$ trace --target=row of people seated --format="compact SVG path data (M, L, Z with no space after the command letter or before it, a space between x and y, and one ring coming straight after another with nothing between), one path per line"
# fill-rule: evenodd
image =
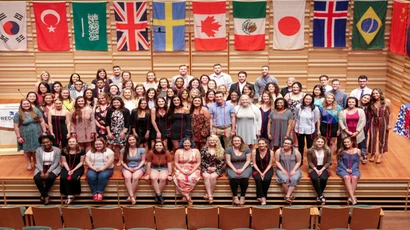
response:
M275 151L268 149L268 140L264 138L259 139L257 148L251 151L240 136L234 136L230 147L223 149L216 135L211 135L208 139L206 144L201 150L195 149L193 140L187 136L180 141L180 146L173 157L166 149L162 141L157 141L153 149L148 152L139 146L137 137L130 134L127 138L125 148L121 150L123 154L122 171L130 202L135 205L138 185L140 178L149 180L155 193L155 201L159 204L164 204L164 199L161 195L168 181L174 181L176 188L188 205L192 205L191 192L202 176L206 189L204 197L212 205L213 195L218 180L225 170L232 193L233 204L239 206L244 205L246 192L249 184L249 178L253 177L257 190L257 198L262 205L266 205L269 186L274 175L274 167L276 164L276 181L281 184L286 202L290 204L294 198L293 192L302 176L301 171L301 155L297 149L293 147L293 142L291 138L285 137L282 147ZM49 203L48 193L55 180L60 175L60 192L66 196L65 204L71 204L75 196L81 194L81 187L80 180L85 171L85 164L87 169L86 178L92 192L94 201L102 201L105 188L113 172L114 164L114 154L103 139L97 137L88 153L81 148L74 137L70 137L68 145L62 150L52 145L53 137L49 135L44 135L39 138L41 145L36 151L37 164L34 173L34 180L41 195L40 200L45 204ZM329 175L327 171L330 165L331 154L324 137L318 136L315 140L314 145L308 152L309 174L313 185L317 193L317 202L324 205L326 201L324 192ZM338 154L337 174L344 180L349 197L348 204L357 204L355 191L360 173L359 167L360 155L360 150L356 148L350 137L346 137Z

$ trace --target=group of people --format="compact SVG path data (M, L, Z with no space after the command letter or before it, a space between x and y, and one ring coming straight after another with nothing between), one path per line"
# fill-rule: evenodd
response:
M170 81L166 78L157 79L153 71L148 72L144 84L134 84L129 71L122 71L118 65L113 67L113 76L108 78L105 69L99 69L94 80L89 84L82 81L79 74L73 73L66 88L59 82L52 82L48 72L42 73L34 91L28 93L26 99L21 100L20 107L14 118L15 128L19 151L24 150L28 171L33 169L32 157L36 168L34 177L44 203L48 203L48 191L61 170L61 193L67 195L66 203L71 203L75 195L80 193L79 179L84 172L84 165L88 166L87 179L96 201L100 201L106 184L113 172L114 159L118 158L117 166L121 166L131 204L136 202L135 192L140 178L150 180L158 203L165 203L161 194L168 180L174 180L177 188L187 202L192 203L190 193L202 175L206 189L205 199L212 203L217 178L223 175L224 167L230 182L234 204L243 206L249 177L253 177L257 186L257 197L261 204L266 204L267 192L276 167L276 179L282 186L286 202L291 203L294 198L293 192L301 176L300 168L303 163L305 146L310 178L317 193L317 201L323 204L326 200L324 194L331 157L336 154L338 159L337 173L345 182L349 195L349 202L354 205L357 201L354 194L360 173L359 163L382 162L382 154L388 151L388 133L392 126L391 103L379 88L371 89L367 87L368 79L364 74L358 77L359 87L348 95L340 89L340 81L334 78L329 86L329 78L325 74L319 77L320 84L314 86L311 93L303 92L302 84L289 77L284 88L280 89L277 79L270 75L268 66L262 66L261 75L254 84L247 82L247 73L243 71L238 72L238 82L233 82L231 76L223 72L221 64L214 64L214 74L197 77L189 76L187 66L181 64L178 74ZM377 143L379 151L376 156Z

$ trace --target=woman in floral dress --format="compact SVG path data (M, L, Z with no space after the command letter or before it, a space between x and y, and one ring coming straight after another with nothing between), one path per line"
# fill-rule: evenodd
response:
M116 155L119 156L119 160L117 166L123 165L122 164L123 157L120 153L121 148L124 146L126 138L130 124L130 112L124 106L123 100L119 97L114 97L111 102L110 109L107 111L106 120L107 137L109 145L109 148L113 150Z
M96 105L95 112L96 128L97 134L97 138L102 138L105 140L107 140L106 118L106 115L108 110L110 106L108 103L109 99L108 95L103 92L98 95L97 107Z
M191 119L191 124L193 135L193 139L197 148L200 149L203 147L210 133L210 113L203 105L202 96L198 96L193 98L192 105L190 109Z
M187 201L190 206L193 202L191 198L190 193L194 188L200 178L200 172L201 158L200 154L198 150L193 148L195 143L189 138L183 138L180 144L180 148L175 153L174 159L175 167L174 182L176 186L178 192L184 196L183 199Z

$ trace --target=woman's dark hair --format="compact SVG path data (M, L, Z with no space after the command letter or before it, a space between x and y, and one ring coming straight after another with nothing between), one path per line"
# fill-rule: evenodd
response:
M30 94L34 94L36 98L36 99L33 103L29 102L37 108L40 106L38 99L38 96L36 92L32 91L31 91L27 93L26 98L27 99Z
M56 93L54 89L55 84L56 85L60 85L61 89L60 92L60 94L63 88L63 84L62 86L61 82L57 81L52 84L51 93L55 94Z
M102 142L103 144L103 149L101 151L103 154L106 150L107 146L106 141L102 138L96 138L92 143L90 152L91 151L92 153L96 153L97 151L95 147L95 143L98 141Z
M96 79L99 79L100 78L99 75L100 72L104 72L105 73L105 77L104 80L107 80L107 73L105 69L101 68L99 70L98 68L96 75Z
M148 102L150 100L148 96L149 92L153 91L154 93L153 101L154 100L155 101L157 97L157 93L155 89L153 88L149 88L146 92L145 97Z
M156 112L158 113L159 106L158 104L158 100L162 99L163 100L165 101L164 108L165 111L169 110L168 109L167 100L163 97L158 97L157 99L156 97L155 104Z
M201 95L204 95L205 92L201 84L201 82L198 78L194 78L190 80L188 86L188 91L191 91L193 89L192 84L193 81L198 81L198 85L197 89L199 90Z
M114 112L115 109L113 105L114 100L115 101L119 101L120 103L120 105L119 110L123 111L125 107L125 104L121 97L115 97L111 100L110 107Z
M184 86L185 82L183 77L178 77L175 79L175 83L173 84L175 84L175 88L177 88L176 82L181 79L183 82L182 88L184 88Z
M81 153L82 150L80 145L78 143L76 138L72 136L73 137L68 138L67 142L68 141L71 139L75 139L77 143L75 148L76 154ZM71 153L69 153L70 147L68 145L67 143L67 145L63 150L63 152L67 154L67 155Z
M183 107L182 100L179 96L175 95L171 98L170 108L169 106L168 114L168 118L172 121L174 118L176 108L177 109ZM180 105L178 107L174 105L174 102L173 102L175 98L178 98L180 101Z
M303 98L301 106L301 109L305 109L303 108L307 107L311 108L312 112L315 108L314 102L314 98L312 94L306 94ZM306 105L305 101L306 97L311 97L312 101L310 105Z
M347 149L344 144L344 141L348 139L352 142L352 146L350 147L355 148L356 148L356 143L352 140L350 136L348 136L342 139L341 147L338 149L337 154L337 159L340 160L342 158L343 154L343 152Z
M348 97L346 101L345 109L349 108L348 107L348 101L350 100L354 100L355 102L355 107L358 108L359 107L359 103L357 98L355 97Z
M208 90L205 96L205 102L206 104L210 102L208 98L208 96L210 93L214 93L214 95L216 95L216 91L212 89L210 90ZM239 97L238 100L239 102ZM215 103L215 98L214 101Z
M292 146L290 147L294 148L293 147L294 142L292 138L286 136L286 138L285 136L282 142L282 146L285 141L290 141Z
M86 105L88 101L89 103L90 101L90 106L93 107L94 107L94 96L91 98L87 98L86 95L88 91L91 91L92 95L94 95L94 93L92 89L91 88L87 88L84 92L83 95Z
M274 91L275 96L278 96L280 93L280 89L278 85L274 82L270 82L268 83L267 83L263 91L264 92L269 92L268 87L270 86L268 85L273 85L275 90Z
M40 90L40 86L42 85L46 87L47 91L46 93L50 93L51 89L50 91L50 87L48 83L44 82L40 82L38 85L37 90L37 94L40 94L41 96L42 92Z
M302 84L299 82L294 82L292 85L292 87L295 85L299 86L301 92L302 90Z
M163 142L159 140L156 140L154 144L153 150L152 150L154 154L159 154L157 153L165 154L166 152L165 146ZM162 152L157 152L156 147L155 149L155 145L158 143L162 143L160 144L164 147L163 148Z
M115 85L110 85L109 87L109 95L112 96L110 91L112 91L110 89L113 87L117 88L117 94L114 96L119 96L120 94L120 90L118 86L114 84Z
M183 148L183 143L188 140L189 141L191 142L191 146L189 147L193 148L195 147L194 140L193 142L192 138L188 137L184 137L184 139L183 137L179 144L179 148Z
M74 84L73 80L72 79L74 75L77 75L79 80L81 80L81 78L79 74L77 73L72 73L70 77L69 84L70 86Z
M131 134L127 137L125 144L123 155L123 161L124 163L128 163L128 158L130 146L129 142L128 142L130 138L134 138L136 141L136 148L138 149L140 144L139 141L139 137L138 139L135 135Z
M281 97L282 98L276 98L274 104L274 109L277 109L277 104L279 101L283 101L284 105L284 108L287 109L288 109L288 104L287 100Z
M319 84L318 84L314 86L312 91L312 95L315 97L316 96L314 92L316 88L319 88L321 92L319 96L324 98L325 96L325 92L324 87Z
M42 144L42 141L46 139L48 139L52 142L54 142L54 137L51 135L40 135L38 139L39 144Z
M193 97L191 104L195 99L200 99L201 101L201 103L199 107L202 108L204 103L203 104L203 100L201 96L197 96ZM192 104L190 108L190 114L192 115L194 112L195 108L196 107Z

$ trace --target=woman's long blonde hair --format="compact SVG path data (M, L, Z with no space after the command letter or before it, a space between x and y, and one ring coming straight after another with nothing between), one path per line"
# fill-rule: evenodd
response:
M210 135L207 139L207 141L205 145L206 149L207 148L209 147L209 143L208 145L210 139L212 138L216 140L216 158L220 160L222 160L224 158L225 150L223 149L219 139L218 136L214 135Z

